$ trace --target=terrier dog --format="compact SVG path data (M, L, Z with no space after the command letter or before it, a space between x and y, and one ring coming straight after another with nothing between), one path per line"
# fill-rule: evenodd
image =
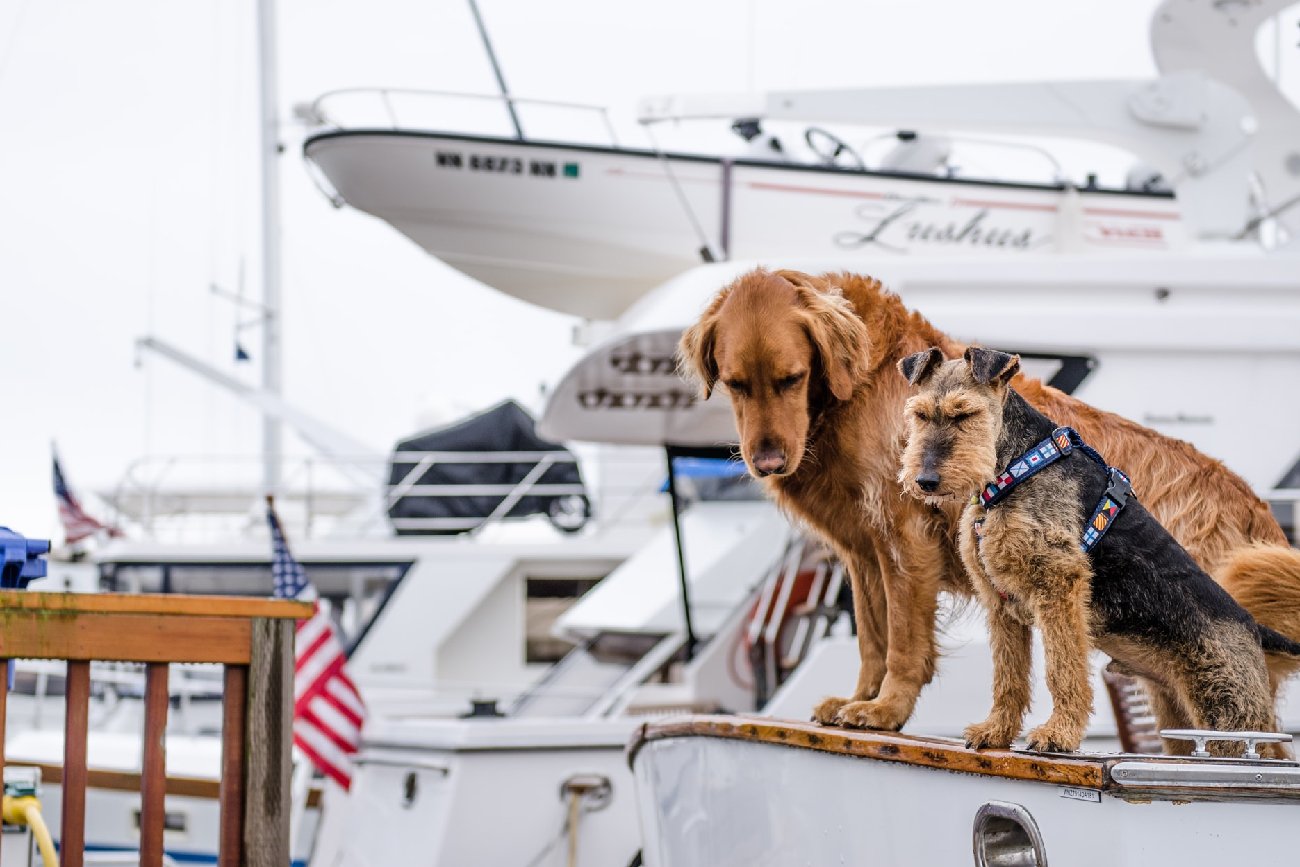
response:
M1019 369L1019 357L987 349L969 348L962 359L946 361L941 350L934 348L901 359L898 369L918 391L905 405L907 436L899 479L908 494L931 503L974 495L960 518L958 550L987 614L994 668L994 704L989 718L964 730L970 748L1007 747L1019 734L1030 699L1031 625L1042 631L1053 710L1047 722L1027 733L1029 748L1042 751L1074 751L1080 744L1093 706L1088 654L1093 645L1110 655L1122 670L1140 677L1153 695L1161 727L1267 732L1275 728L1274 697L1263 651L1300 655L1300 645L1260 625L1214 581L1136 499L1125 475L1111 467L1070 428L1058 427L1009 386ZM1217 745L1219 754L1240 753L1240 745Z

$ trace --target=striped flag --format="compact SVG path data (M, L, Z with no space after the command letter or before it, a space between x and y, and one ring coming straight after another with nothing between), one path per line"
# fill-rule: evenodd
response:
M111 538L121 536L121 530L104 524L87 513L66 483L57 454L53 452L53 486L58 508L58 515L64 530L66 543L70 545L105 530Z
M293 557L269 497L267 515L271 535L273 552L272 568L275 597L315 602L315 612L311 618L298 623L295 644L294 707L293 742L321 771L346 789L350 787L353 756L359 749L366 709L357 689L345 670L346 655L332 620L319 603L315 588L309 583L304 568Z

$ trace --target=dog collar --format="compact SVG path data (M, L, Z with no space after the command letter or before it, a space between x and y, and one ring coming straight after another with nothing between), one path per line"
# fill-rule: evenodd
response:
M1129 477L1119 469L1109 466L1097 451L1085 443L1072 427L1059 427L1048 437L1011 462L995 480L987 484L980 493L972 497L971 505L982 505L987 509L999 504L1012 489L1036 473L1074 451L1079 451L1108 470L1108 484L1085 528L1080 546L1086 554L1099 542L1131 497L1135 497ZM978 539L983 539L983 520L975 522L973 529Z

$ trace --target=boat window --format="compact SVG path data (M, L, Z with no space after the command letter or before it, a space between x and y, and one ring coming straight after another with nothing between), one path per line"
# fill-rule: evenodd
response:
M270 596L273 585L270 563L195 562L191 563L131 563L109 562L101 565L100 584L105 591L131 593L169 593ZM302 561L308 577L328 607L346 646L352 647L378 613L396 583L409 568L410 563L316 563Z
M525 578L525 613L526 621L525 644L525 660L529 663L554 663L564 657L574 646L572 642L553 636L552 631L556 620L583 595L599 582L600 578L530 578Z

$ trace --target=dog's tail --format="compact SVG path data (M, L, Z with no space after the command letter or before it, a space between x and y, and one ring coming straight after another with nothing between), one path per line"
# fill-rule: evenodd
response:
M1280 546L1259 544L1242 548L1232 553L1215 575L1216 579L1259 624L1261 645L1266 654L1271 678L1275 685L1300 670L1300 550Z
M1297 662L1300 663L1300 644L1266 626L1257 624L1257 628L1261 646L1265 653L1297 657Z

